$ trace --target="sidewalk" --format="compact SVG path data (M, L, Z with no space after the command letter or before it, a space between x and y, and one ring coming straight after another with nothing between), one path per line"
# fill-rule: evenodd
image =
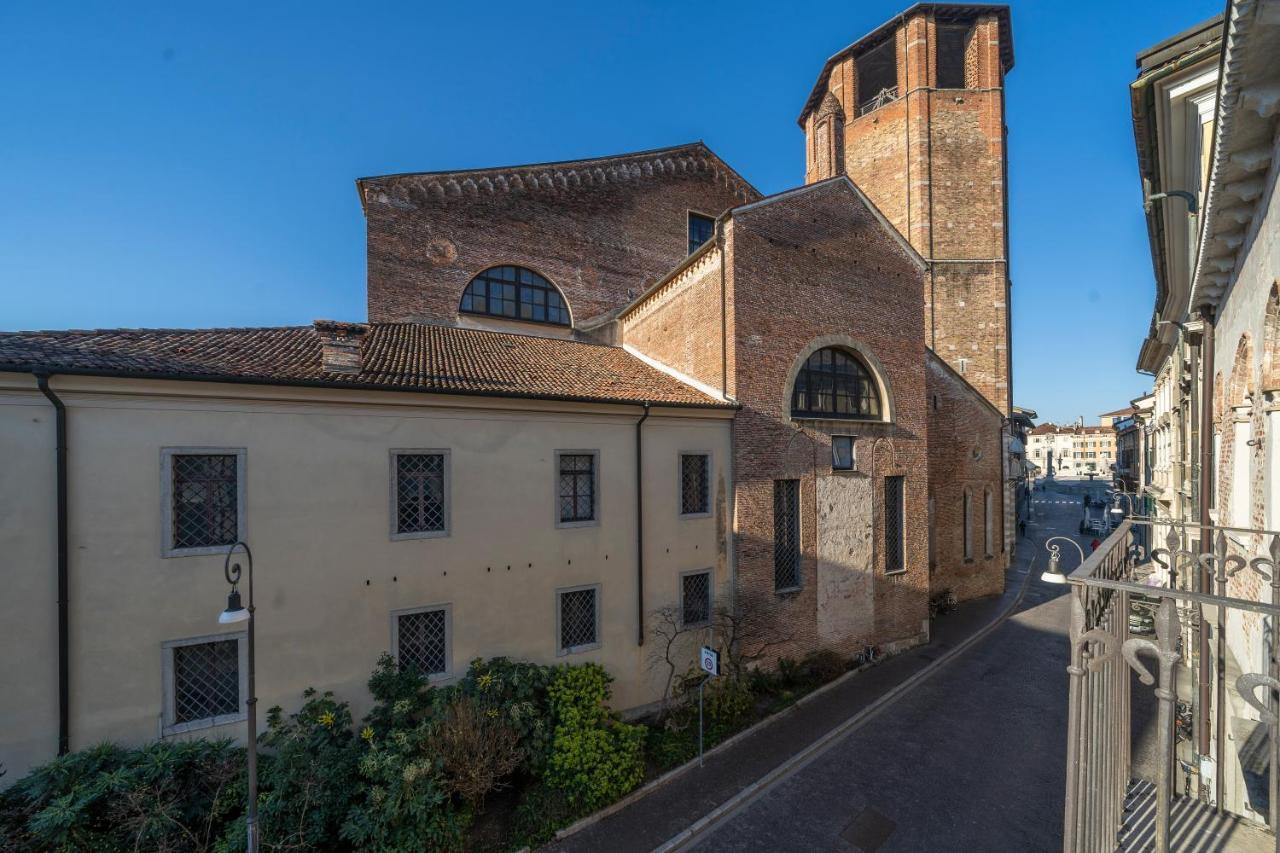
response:
M1007 572L1004 595L966 603L934 622L931 641L839 682L825 692L770 719L735 742L706 757L705 766L688 771L569 836L548 845L543 849L559 851L652 851L815 742L991 623L1014 604L1023 588L1028 566L1039 550L1039 536L1028 536L1019 541L1019 555Z

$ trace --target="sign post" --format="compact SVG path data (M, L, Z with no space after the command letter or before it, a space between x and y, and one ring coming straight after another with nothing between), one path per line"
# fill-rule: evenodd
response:
M704 729L703 720L703 690L707 681L719 675L719 652L705 645L701 650L700 659L700 667L708 674L699 685L699 748L698 752L699 766L703 766Z

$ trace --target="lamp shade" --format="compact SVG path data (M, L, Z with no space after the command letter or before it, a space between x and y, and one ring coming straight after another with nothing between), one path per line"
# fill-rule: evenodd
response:
M241 599L239 592L234 588L228 596L227 607L219 616L219 624L233 624L249 620L249 611L242 606Z
M1053 553L1050 558L1048 567L1039 578L1044 582L1056 584L1064 584L1068 581L1065 575L1061 570L1059 557L1057 553Z

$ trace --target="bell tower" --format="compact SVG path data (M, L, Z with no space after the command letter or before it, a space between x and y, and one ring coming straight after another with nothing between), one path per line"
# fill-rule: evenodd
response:
M1009 9L1001 5L917 4L835 55L825 64L798 120L806 135L806 184L843 172L860 187L929 264L925 296L925 342L1002 412L1010 412L1011 393L1006 159L1003 80L1013 64Z

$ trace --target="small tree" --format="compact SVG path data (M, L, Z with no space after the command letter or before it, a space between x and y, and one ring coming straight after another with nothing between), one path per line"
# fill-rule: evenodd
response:
M482 709L472 698L463 696L455 700L448 708L438 730L437 741L451 789L478 811L489 792L505 789L508 785L508 778L521 764L524 758L519 735L500 715L497 708Z

